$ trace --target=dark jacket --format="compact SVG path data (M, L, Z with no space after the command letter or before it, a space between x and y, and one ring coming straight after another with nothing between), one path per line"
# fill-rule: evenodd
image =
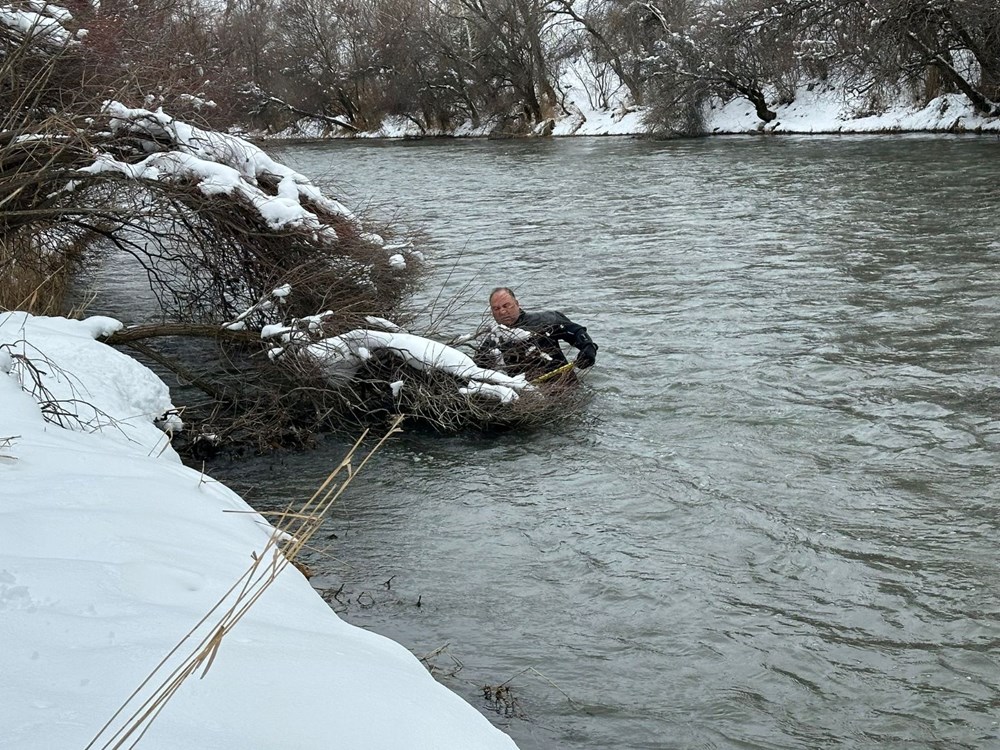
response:
M585 327L575 323L559 311L526 312L522 310L516 322L507 330L501 328L488 335L477 352L475 360L480 366L501 370L511 375L524 374L530 379L559 368L568 361L559 343L563 341L580 350L577 360L584 366L592 365L596 357L597 347L587 332ZM529 332L529 336L518 337L516 330L511 335L507 334L510 329L520 329Z

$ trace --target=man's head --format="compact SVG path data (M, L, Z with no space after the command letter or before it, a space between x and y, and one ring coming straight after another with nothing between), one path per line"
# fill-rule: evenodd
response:
M491 292L489 299L491 310L495 321L504 325L510 326L514 324L519 316L521 311L519 304L512 290L506 287L498 287Z

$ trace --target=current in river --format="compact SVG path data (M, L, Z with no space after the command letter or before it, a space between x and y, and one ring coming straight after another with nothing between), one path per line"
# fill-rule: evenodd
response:
M625 138L321 143L281 147L276 156L357 207L427 233L427 279L413 307L449 315L450 334L469 333L482 318L491 286L513 286L526 309L558 309L587 327L600 348L584 412L548 428L488 435L409 432L392 439L353 482L308 557L313 584L346 620L400 641L527 750L823 748L1000 748L1000 203L1000 140L992 136L740 137L661 142ZM263 509L306 499L341 457L346 444L332 439L313 452L210 465L209 470Z

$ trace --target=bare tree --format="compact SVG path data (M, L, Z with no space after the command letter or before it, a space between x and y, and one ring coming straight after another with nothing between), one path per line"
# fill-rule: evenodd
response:
M689 109L701 107L705 97L713 94L724 100L737 96L749 100L762 124L776 119L770 100L789 101L801 77L801 67L795 53L798 27L780 6L758 0L737 0L723 5L708 3L698 6L685 15L676 6L668 7L647 2L645 7L661 28L661 38L656 46L657 72L660 107L675 108L680 103ZM685 121L692 122L690 114Z
M427 54L421 63L428 71L422 76L421 107L426 109L424 102L431 102L438 112L446 111L449 120L459 118L469 121L474 128L480 128L485 117L493 114L495 110L510 108L510 96L502 79L488 71L490 58L486 53L488 42L480 32L481 27L469 18L467 11L458 0L433 0L427 4L427 14L418 17L423 21L420 27L420 49Z
M863 0L877 33L894 40L896 44L908 49L910 54L902 56L903 71L917 78L923 71L932 70L934 84L929 87L928 94L933 96L938 90L938 79L946 88L963 93L978 111L988 115L1000 115L1000 8L996 4L974 0Z
M787 101L803 81L826 79L856 94L859 110L877 110L902 91L918 91L926 100L941 92L961 91L984 113L995 112L1000 90L1000 6L990 0L690 0L229 0L221 14L205 15L192 0L146 0L139 8L125 3L103 4L93 20L94 49L121 69L132 68L133 89L211 122L232 121L241 105L256 124L279 129L306 115L351 132L372 129L388 116L407 118L423 132L445 132L462 120L478 126L493 119L508 133L524 132L560 111L556 83L568 58L589 69L595 106L605 106L621 85L631 103L650 108L650 121L661 131L698 134L702 107L709 97L742 97L752 103L761 123L773 121L775 103ZM146 34L136 16L156 18L158 34ZM210 111L195 111L194 106L209 98L217 103ZM190 108L174 95L185 89Z
M644 14L633 12L635 5L632 1L624 3L613 0L602 3L582 3L578 0L555 0L553 13L568 17L578 24L590 42L585 48L594 64L595 78L600 78L600 66L608 66L627 89L632 102L635 106L643 106L647 76L643 61L646 56L649 41L641 19Z
M252 440L298 440L331 417L319 382L306 389L279 368L263 368L246 378L266 345L234 329L268 322L276 288L295 290L284 310L287 315L299 317L330 309L323 323L332 332L352 328L369 315L391 317L420 266L412 261L401 272L361 218L246 141L178 122L163 112L101 103L112 66L95 67L93 53L68 33L22 34L0 27L0 305L61 313L55 281L69 275L77 258L113 251L132 260L144 272L168 325L146 330L145 336L164 333L232 340L244 347L239 356L227 348L227 377L213 384L165 358L158 359L212 396L205 419L219 420ZM118 90L134 91L135 78L128 78ZM38 29L49 28L51 19L41 19Z
M499 113L527 127L539 123L553 112L557 102L553 82L553 58L544 41L551 13L546 0L456 0L461 9L471 47L474 47L479 74L482 78L495 80L510 88L512 110Z

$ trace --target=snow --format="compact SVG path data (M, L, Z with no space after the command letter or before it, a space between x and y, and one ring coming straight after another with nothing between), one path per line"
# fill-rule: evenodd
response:
M368 315L370 316L365 316L365 322L369 325L382 330L397 332L404 332L402 328L397 324L382 317Z
M464 395L484 395L498 400L505 404L510 403L517 399L518 395L516 391L509 387L497 384L483 382L471 381L467 386L459 389L459 392Z
M744 98L733 98L726 101L711 100L704 112L706 133L720 135L768 133L785 134L916 132L929 131L964 132L1000 132L1000 119L986 117L977 112L964 94L948 94L937 97L923 107L902 98L883 113L861 116L866 107L863 97L852 93L847 87L828 82L802 85L790 103L779 104L776 97L769 105L778 117L766 124L760 120L753 105ZM645 108L631 106L620 89L608 98L608 106L594 106L593 82L586 82L586 75L571 69L562 78L559 85L568 114L556 118L552 123L551 135L555 137L578 136L640 135L649 133ZM423 135L413 122L402 118L388 118L378 130L358 137L399 138ZM491 131L491 125L473 128L466 123L449 134L460 137L483 137Z
M255 556L264 561L272 528L229 488L181 464L156 422L172 410L167 387L143 365L94 339L118 328L117 321L99 317L81 321L0 313L0 643L0 747L27 750L108 747L142 703L215 634L235 594L226 592L251 568ZM355 749L514 748L514 742L441 684L402 645L342 622L296 569L288 565L223 638L214 657L183 682L143 734L139 746L148 750L347 747ZM63 427L45 420L42 411L60 403L78 418L63 417Z
M791 104L772 107L778 116L773 122L765 124L756 116L753 106L743 99L735 99L723 105L717 103L708 113L708 132L718 134L735 134L757 132L812 134L817 133L871 133L925 131L989 131L1000 132L1000 119L987 118L977 113L964 95L950 94L939 96L924 106L902 103L881 114L862 116L855 114L863 105L854 97L834 86L815 86L801 89Z
M73 37L62 25L72 19L72 15L62 7L38 2L28 3L33 10L27 11L18 9L8 5L0 7L0 24L28 39L33 39L35 42L51 49L60 49L76 43Z
M315 358L333 382L352 376L374 351L389 350L409 366L419 371L434 369L447 373L464 382L464 386L456 386L462 394L479 393L508 403L518 398L521 391L534 388L523 375L513 376L494 370L480 367L466 354L452 347L430 339L405 332L364 329L356 329L340 335L320 340L303 348L303 354ZM294 333L282 332L285 342L294 337Z
M304 207L300 201L305 195L304 185L298 183L293 175L285 175L278 184L277 195L270 195L247 180L248 175L241 170L187 153L172 151L152 154L140 162L133 164L120 161L107 154L100 155L94 163L79 171L92 174L111 171L119 172L131 179L156 181L160 180L179 182L194 178L204 196L237 194L255 208L267 224L274 229L303 226L320 231L329 231L328 226L322 223L313 212ZM337 210L340 215L349 216L347 209Z
M112 131L142 134L161 141L166 140L175 146L174 150L154 153L136 164L121 161L108 153L98 154L93 164L80 171L85 173L118 172L134 179L180 181L194 180L205 195L237 195L253 206L271 228L304 227L321 232L333 231L328 224L320 220L313 211L303 205L303 201L350 222L360 230L361 224L357 217L340 202L326 196L306 177L273 159L260 148L239 137L201 129L172 117L160 109L129 108L119 102L109 101L104 104ZM261 180L276 181L276 196L258 187ZM385 242L379 235L365 234L366 238L379 245Z

